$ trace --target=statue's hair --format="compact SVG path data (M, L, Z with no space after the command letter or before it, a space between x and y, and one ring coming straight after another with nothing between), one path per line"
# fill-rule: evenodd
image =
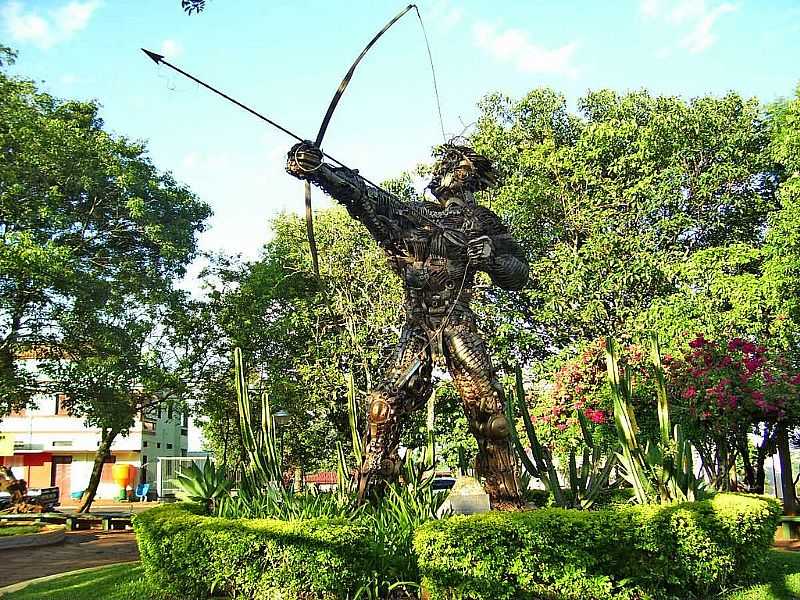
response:
M497 174L490 160L476 152L468 146L451 143L447 143L434 148L433 155L436 160L432 169L433 178L429 187L437 197L446 189L455 192L475 192L488 189L497 182Z

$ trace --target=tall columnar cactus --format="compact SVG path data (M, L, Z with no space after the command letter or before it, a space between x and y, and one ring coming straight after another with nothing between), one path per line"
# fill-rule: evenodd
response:
M563 488L550 451L539 441L527 407L521 369L518 365L515 369L515 388L507 404L507 415L512 424L515 422L514 404L519 409L531 451L531 457L527 453L520 440L515 427L511 427L512 440L524 468L528 474L539 479L553 495L556 506L587 509L592 506L601 492L608 487L609 478L616 461L616 456L604 457L599 447L594 443L585 416L578 410L578 417L585 446L579 466L575 450L571 449L568 461L568 470L565 477L566 487Z
M696 476L693 459L693 448L682 432L680 424L671 429L668 398L658 339L656 335L652 335L650 343L652 364L654 369L659 427L659 438L657 443L650 441L643 447L639 440L639 432L632 403L631 378L629 368L620 369L617 347L612 339L606 340L606 363L613 396L615 422L621 446L619 457L625 479L632 485L636 500L641 503L681 501L692 501L704 495L705 483Z
M240 347L234 349L235 386L238 405L240 430L242 442L248 457L248 464L246 468L246 475L257 487L264 488L282 480L282 462L276 438L276 428L271 412L268 393L261 393L261 410L260 419L257 425L253 420L251 410L251 403L245 373L244 363Z

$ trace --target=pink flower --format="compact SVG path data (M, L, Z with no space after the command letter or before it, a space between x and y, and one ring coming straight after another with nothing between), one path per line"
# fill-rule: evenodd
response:
M690 386L685 390L683 391L682 396L685 399L689 399L695 397L697 393L697 389L692 386Z
M764 395L762 392L758 391L754 391L751 394L752 397L755 403L764 402Z
M744 353L751 354L755 354L757 349L756 345L751 342L747 342L742 346L742 350Z
M740 349L744 344L745 343L743 339L739 338L734 338L729 341L728 345L728 349L732 351L734 351Z
M726 355L721 359L720 363L720 367L728 367L732 364L732 360L730 356Z
M752 373L762 366L764 363L763 359L758 357L753 357L745 360L744 363L746 369L751 373Z
M706 340L704 339L703 334L699 334L696 338L689 342L689 347L697 349L697 348L701 348L706 344Z
M604 411L596 409L586 409L584 412L585 416L591 421L596 424L603 424L606 420L606 416Z
M557 425L556 423L556 428L561 431L565 430L567 427L566 423L558 423Z
M789 383L793 385L800 385L800 374L798 374L789 379Z

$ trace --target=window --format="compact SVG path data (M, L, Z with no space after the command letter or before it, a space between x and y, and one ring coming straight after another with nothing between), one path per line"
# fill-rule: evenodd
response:
M147 446L148 448L148 443L147 441L143 441L142 444L142 446L146 448Z
M184 428L188 427L189 417L188 412L183 412L181 416L182 421L181 424Z
M181 449L181 455L182 457L186 457L187 455L187 449Z
M169 443L167 443L167 449L171 449L173 448L173 444Z
M73 445L73 441L71 440L63 440L59 441L53 441L52 444L53 447L69 447Z
M157 407L157 418L159 418L159 420L162 416L162 408L160 404Z
M70 414L64 405L67 398L66 394L60 393L55 395L55 415L62 416L67 416Z
M182 428L180 434L181 432L181 436L188 436L188 429L186 428Z
M160 449L161 448L161 444L159 441L156 445L156 447Z
M173 406L170 404L168 407L168 409L167 418L171 420L173 417Z
M148 421L144 421L142 422L143 428L143 432L148 433L154 434L156 431L156 427L155 423Z

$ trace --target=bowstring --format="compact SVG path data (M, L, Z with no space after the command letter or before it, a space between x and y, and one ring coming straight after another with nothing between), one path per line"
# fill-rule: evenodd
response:
M435 99L437 107L438 115L443 142L447 144L447 137L445 133L440 99L437 82L436 71L433 59L430 45L425 26L418 7L414 4L414 8L418 18L425 41L432 77Z

